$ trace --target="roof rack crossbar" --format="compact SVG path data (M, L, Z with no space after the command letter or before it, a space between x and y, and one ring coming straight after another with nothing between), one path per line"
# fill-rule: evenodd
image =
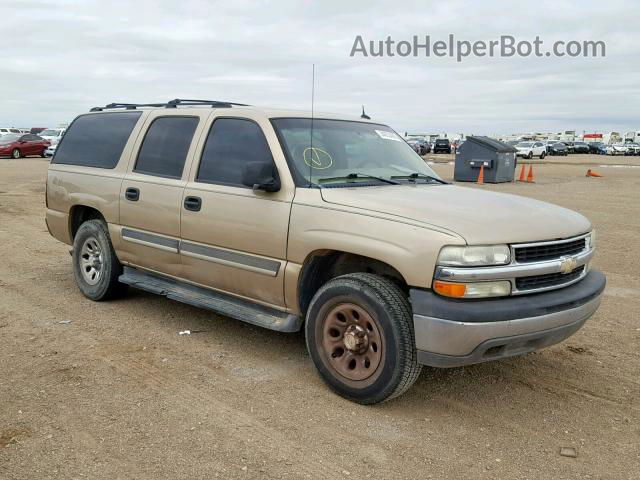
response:
M210 106L213 108L230 108L234 106L249 106L246 104L231 102L212 100L182 99L174 99L164 103L145 103L141 104L129 103L112 103L108 104L103 107L94 107L89 110L92 112L102 111L108 109L119 109L134 110L139 107L176 108L179 106Z

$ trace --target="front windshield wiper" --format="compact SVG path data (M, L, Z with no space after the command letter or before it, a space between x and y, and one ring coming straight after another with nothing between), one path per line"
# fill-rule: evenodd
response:
M432 180L442 184L448 184L448 182L433 176L424 174L417 173L413 173L409 175L399 176L391 176L390 179L405 179L414 182L419 179Z
M356 173L350 173L349 175L336 177L321 178L318 180L320 183L336 181L345 180L370 179L377 180L388 184L399 185L399 183L393 180L366 174Z

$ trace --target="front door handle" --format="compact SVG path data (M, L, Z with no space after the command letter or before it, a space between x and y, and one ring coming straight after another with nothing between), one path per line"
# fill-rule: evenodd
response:
M191 211L196 211L194 212L200 211L202 204L202 200L200 197L192 196L186 196L184 202L184 208Z
M127 200L134 201L138 201L140 197L140 193L139 189L131 187L130 187L126 189L125 193L125 197Z

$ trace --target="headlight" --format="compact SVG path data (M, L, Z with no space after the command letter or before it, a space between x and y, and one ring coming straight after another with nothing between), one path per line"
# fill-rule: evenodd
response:
M433 285L433 290L437 293L444 296L456 298L483 298L492 297L509 296L511 292L511 285L509 281L480 282L472 283L459 283L435 281Z
M586 245L587 249L591 249L595 248L596 244L596 230L594 229L586 238Z
M495 245L493 246L445 246L440 252L438 260L438 265L455 266L477 266L504 265L510 263L510 248L506 245Z

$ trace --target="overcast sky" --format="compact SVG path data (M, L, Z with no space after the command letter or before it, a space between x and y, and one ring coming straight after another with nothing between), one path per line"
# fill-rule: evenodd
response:
M308 109L310 105L312 63L316 65L316 109L357 115L363 103L370 117L388 124L400 132L458 132L481 134L573 130L581 131L640 130L640 2L602 1L549 2L475 1L400 2L396 1L200 1L58 1L0 0L2 35L0 46L0 126L57 126L94 106L114 102L156 102L178 97L216 99L261 105ZM446 40L451 33L459 40L492 40L508 34L527 41L539 35L546 46L558 40L603 40L606 44L606 58L468 58L459 64L454 58L349 57L356 35L366 40L383 40L389 35L397 41L430 35L433 40Z

